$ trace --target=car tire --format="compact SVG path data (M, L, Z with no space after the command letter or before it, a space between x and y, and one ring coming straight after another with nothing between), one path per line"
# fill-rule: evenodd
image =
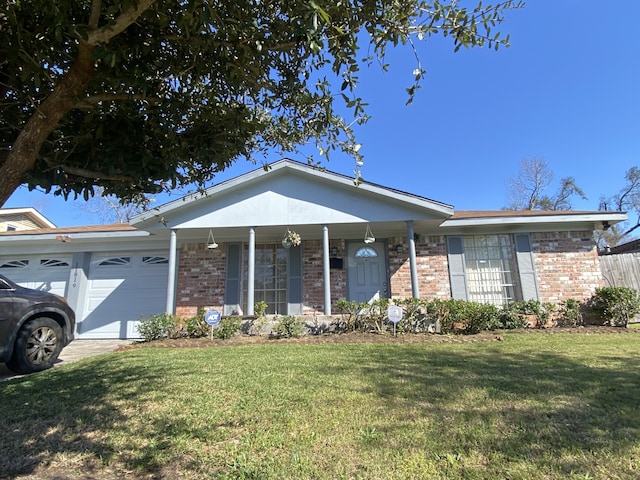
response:
M12 357L7 363L7 367L16 373L30 373L44 370L52 367L58 358L63 346L63 331L60 325L53 319L46 317L41 317L26 322L17 334Z

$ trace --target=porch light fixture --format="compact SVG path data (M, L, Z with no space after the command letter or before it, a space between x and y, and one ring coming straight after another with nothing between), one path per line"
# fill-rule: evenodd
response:
M214 236L212 230L210 229L209 231L207 245L207 249L214 249L218 247L218 243L215 242Z
M330 255L335 257L338 253L338 248L334 246L332 247L330 247Z
M367 224L364 239L364 243L367 244L374 243L376 239L375 238L370 228L369 224Z
M403 253L404 249L403 245L399 244L397 245L396 246L396 252L399 253Z

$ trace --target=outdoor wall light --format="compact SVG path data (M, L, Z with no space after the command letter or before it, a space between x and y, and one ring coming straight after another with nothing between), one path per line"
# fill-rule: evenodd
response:
M401 244L397 245L396 246L396 252L399 253L403 253L404 249L403 245L399 245Z
M207 249L214 249L218 247L218 243L215 242L214 236L212 230L209 230L209 232L207 244Z
M369 224L367 224L367 225L363 242L366 244L374 243L376 239L375 238L370 228Z
M332 256L336 256L338 253L338 248L334 246L332 247L330 247L330 255Z

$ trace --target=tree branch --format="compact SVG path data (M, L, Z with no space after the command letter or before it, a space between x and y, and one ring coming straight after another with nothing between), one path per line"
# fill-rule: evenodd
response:
M122 32L138 19L141 15L153 5L158 0L139 0L136 4L123 12L116 18L115 22L111 24L88 33L87 43L93 46L107 42Z
M135 95L119 94L114 94L112 95L96 95L79 100L75 105L76 108L92 108L102 102L129 101L147 101L151 103L161 103L160 99L156 97L151 97L139 94Z
M98 28L99 24L99 19L102 6L102 0L93 0L91 6L91 12L88 24L89 29L94 30Z
M52 162L47 161L47 164L52 168L60 169L72 175L80 177L98 180L120 181L125 182L134 183L132 176L122 175L108 175L101 172L92 171L87 169L60 164L55 164Z

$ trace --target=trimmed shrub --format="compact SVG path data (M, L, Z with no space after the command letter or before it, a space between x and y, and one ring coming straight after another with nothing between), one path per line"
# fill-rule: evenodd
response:
M241 319L237 317L223 317L218 325L213 328L212 335L214 338L221 339L225 340L230 338L240 332L241 328Z
M153 314L141 318L139 323L136 327L143 340L147 342L171 336L177 330L177 323L174 315L166 313L162 313L158 314Z
M338 323L334 323L335 329L339 332L355 331L362 330L364 326L363 318L364 314L369 307L369 303L343 300L339 300L336 304L337 308L341 311L341 321Z
M373 332L381 333L387 330L387 328L390 324L387 317L387 311L390 301L388 298L379 298L371 303L363 312L363 329L368 332L374 331Z
M596 289L595 293L589 301L589 306L599 315L612 326L626 327L631 319L640 312L640 298L636 289L625 287L621 287L603 287Z
M195 338L203 337L209 334L209 326L206 322L204 318L205 310L201 308L198 312L197 316L185 318L183 321L187 336Z
M515 302L504 305L499 315L499 328L506 329L512 329L523 328L527 326L528 321L526 317L522 312L522 306Z
M281 338L296 338L302 336L303 326L301 320L293 316L285 316L280 319L274 327L273 330L274 335Z
M407 298L405 299L394 299L393 303L403 309L403 319L397 325L397 333L422 333L427 331L426 315L421 311L424 309L425 301L413 298Z
M558 313L556 317L556 324L560 327L570 327L583 326L582 306L581 302L575 299L568 299L560 303Z

